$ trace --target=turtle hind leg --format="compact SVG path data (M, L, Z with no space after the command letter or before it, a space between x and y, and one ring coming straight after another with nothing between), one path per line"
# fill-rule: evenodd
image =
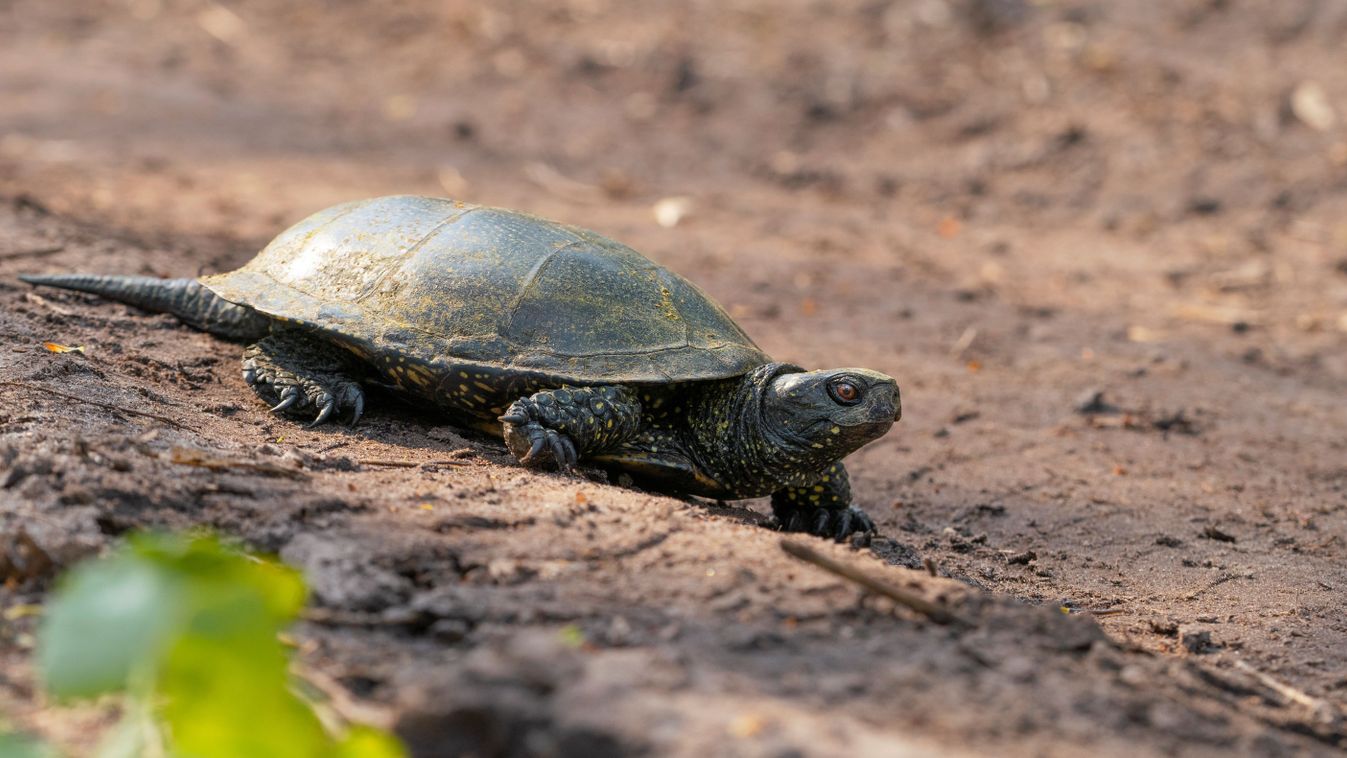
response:
M641 425L642 409L637 394L625 386L570 387L539 392L514 402L500 418L507 447L523 464L550 459L563 471L571 471L580 457L614 449L636 433Z
M351 426L357 422L364 410L364 393L359 380L361 373L358 361L349 353L315 336L295 331L278 331L248 346L243 354L243 378L262 400L272 406L272 410L294 416L311 418L310 426L317 426L336 416L349 412Z
M852 504L849 477L845 468L839 461L827 469L816 482L806 486L788 487L773 494L771 500L774 516L783 531L804 532L822 537L831 537L840 541L857 532L872 532L876 528L870 517Z

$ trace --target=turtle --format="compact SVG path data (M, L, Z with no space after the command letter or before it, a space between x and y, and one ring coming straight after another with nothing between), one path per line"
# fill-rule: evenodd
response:
M769 497L778 528L837 538L874 530L873 520L854 504L842 458L886 433L901 416L900 388L891 376L864 368L816 370L771 360L719 305L692 283L624 245L597 233L518 212L441 198L399 195L343 203L315 213L282 233L238 270L191 279L79 274L23 275L28 283L91 293L176 317L189 326L244 344L242 378L274 411L321 424L346 414L353 425L364 411L366 385L385 385L459 426L498 436L520 462L572 472L581 459L651 489L721 500Z

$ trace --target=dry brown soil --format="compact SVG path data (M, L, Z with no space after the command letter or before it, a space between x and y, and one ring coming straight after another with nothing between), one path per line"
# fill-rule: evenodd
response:
M395 724L418 754L929 755L1331 754L1347 746L1347 402L1347 8L1308 0L1142 0L1124 3L992 0L686 2L595 0L490 3L225 0L0 0L0 565L9 564L0 606L40 603L57 570L137 527L208 525L306 569L314 591L314 617L296 629L304 664L335 679L358 705ZM907 415L892 433L852 457L855 490L881 531L867 547L799 538L874 575L949 603L976 625L941 628L783 554L758 502L720 507L519 468L496 442L464 436L421 409L380 394L360 427L307 430L270 415L241 382L237 347L118 304L19 285L15 273L76 270L185 276L235 267L286 225L334 201L391 193L437 194L526 210L615 236L704 286L775 357L811 366L863 365L898 376ZM82 752L109 713L44 709L28 668L33 618L0 621L0 711ZM674 226L657 225L652 206L673 197L688 213ZM85 349L52 354L45 340Z

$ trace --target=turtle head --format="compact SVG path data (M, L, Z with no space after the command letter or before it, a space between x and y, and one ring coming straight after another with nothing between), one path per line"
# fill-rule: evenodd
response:
M697 460L711 478L734 497L757 497L815 479L847 455L886 433L901 415L898 385L892 377L859 367L808 372L796 365L772 362L755 367L738 380L715 385L718 389L702 394L689 414L691 437Z
M843 368L817 371L778 374L766 389L762 401L763 418L779 445L795 448L809 456L837 460L885 434L901 416L900 394L896 381L885 374L861 368Z

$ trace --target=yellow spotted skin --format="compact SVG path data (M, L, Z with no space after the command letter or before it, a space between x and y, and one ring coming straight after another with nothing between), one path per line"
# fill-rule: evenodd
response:
M853 506L848 473L840 462L829 467L815 484L802 487L788 487L773 494L771 501L774 515L782 528L792 531L805 531L844 538L853 531L870 531L875 527L869 517Z
M851 494L848 475L844 467L839 463L835 463L827 469L817 482L812 485L787 487L773 494L772 499L774 506L791 507L829 508L836 509L851 505Z

